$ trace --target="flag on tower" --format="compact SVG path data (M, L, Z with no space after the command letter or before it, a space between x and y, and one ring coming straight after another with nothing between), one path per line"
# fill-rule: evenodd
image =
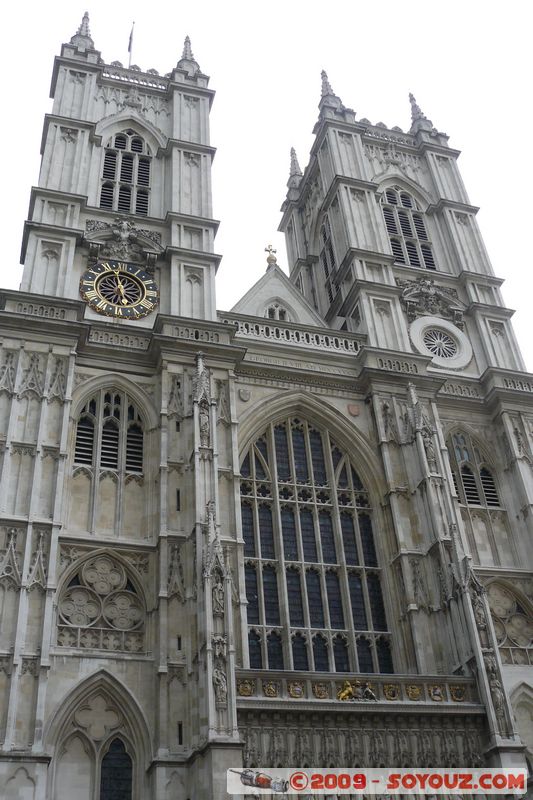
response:
M129 38L128 50L128 54L129 52L131 55L132 49L132 44L134 28L135 22L133 22Z

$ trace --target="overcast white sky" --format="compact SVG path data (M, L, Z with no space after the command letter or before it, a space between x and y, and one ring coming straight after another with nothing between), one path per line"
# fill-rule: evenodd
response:
M213 167L214 213L221 223L215 249L224 256L218 275L218 308L227 310L260 276L266 267L264 248L269 242L277 246L280 265L286 267L284 243L277 229L288 176L290 146L295 146L303 170L307 162L320 93L320 71L325 68L336 94L361 117L408 129L410 122L408 95L410 90L438 129L449 133L451 146L463 151L459 164L472 203L481 207L478 218L496 274L505 279L504 298L517 312L513 321L529 369L533 369L532 251L531 240L532 148L527 144L533 121L531 97L531 5L523 1L453 0L443 3L427 0L363 2L356 0L271 0L267 3L206 0L195 3L144 2L112 3L107 0L87 0L92 36L105 61L128 61L127 46L131 23L135 20L133 61L144 70L153 67L164 75L179 59L186 33L191 37L194 55L217 93L212 113L212 143L218 150ZM51 109L49 90L53 58L76 31L86 7L64 0L52 0L42 4L10 4L1 51L5 116L0 133L4 168L3 231L4 266L0 284L17 289L21 272L19 261L22 226L27 214L30 185L37 183L43 114Z

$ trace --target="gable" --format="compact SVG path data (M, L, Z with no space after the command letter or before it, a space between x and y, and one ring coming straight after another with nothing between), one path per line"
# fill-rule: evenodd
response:
M286 321L315 326L326 327L326 323L277 265L269 269L233 307L230 312L251 316L267 318L269 307L285 309L287 313Z

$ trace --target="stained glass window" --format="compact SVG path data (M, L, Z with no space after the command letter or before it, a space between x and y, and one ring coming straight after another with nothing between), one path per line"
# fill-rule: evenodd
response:
M100 796L99 800L131 800L132 796L132 763L131 758L126 751L124 744L121 740L117 738L112 741L106 754L102 760L101 769L100 792Z
M242 531L245 547L250 659L251 666L275 669L356 672L389 672L392 668L390 637L387 626L370 498L358 471L329 434L301 417L287 418L267 427L242 457Z

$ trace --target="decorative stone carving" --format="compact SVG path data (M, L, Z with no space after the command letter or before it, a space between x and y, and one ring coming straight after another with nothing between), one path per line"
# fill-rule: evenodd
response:
M20 531L14 528L8 528L6 538L6 548L4 552L0 557L0 581L7 589L19 589L21 584L21 574L19 562L19 557L16 548L17 536Z
M96 220L88 220L86 224L86 238L89 244L93 257L99 257L138 262L150 262L145 266L152 266L158 254L162 251L160 234L146 229L139 229L132 220L122 217L117 217L111 224Z
M219 570L216 570L213 575L212 596L212 610L214 616L224 616L224 580L223 576Z
M397 701L400 697L400 687L396 684L385 684L383 688L383 693L385 697L388 701Z
M217 423L223 423L227 425L231 424L230 398L229 395L229 385L227 381L221 380L217 380L215 381L217 396Z
M200 446L207 448L210 446L210 439L211 435L210 426L210 405L211 401L210 382L209 372L205 365L203 358L203 353L199 352L196 357L196 373L194 381L193 393L195 402L198 404L198 410L200 441Z
M182 548L182 544L175 544L171 546L170 555L170 560L167 589L168 593L168 598L176 597L183 604L186 598L184 572L181 552Z
M321 682L317 682L312 684L312 688L313 694L317 699L328 699L330 696L330 692L328 684Z
M433 685L428 687L428 693L431 700L435 702L442 702L444 699L444 693L442 685Z
M36 588L42 591L46 591L47 579L47 574L46 563L47 557L45 549L45 535L44 531L38 531L38 542L37 547L32 559L32 564L28 576L26 588L29 591Z
M5 655L0 655L0 672L4 672L6 676L10 676L12 671L12 656L4 654Z
M412 587L414 603L421 609L427 609L429 605L428 593L426 583L422 573L421 566L419 558L411 558L409 564L410 562L412 577Z
M35 656L31 656L29 657L23 657L21 661L21 675L27 674L36 677L39 671L39 659Z
M225 636L220 635L216 635L212 637L213 656L215 661L224 660L226 659L227 639Z
M406 311L408 319L411 323L418 316L428 315L449 318L460 329L464 328L463 317L465 306L458 298L457 290L436 285L433 279L420 278L414 281L396 279L398 286L402 288L400 300Z
M422 687L418 685L408 685L406 688L406 693L408 698L412 701L417 701L421 699L422 693Z
M172 381L167 408L167 411L169 418L175 417L179 422L184 416L184 405L182 383L182 375L176 375L172 377Z
M77 584L66 586L59 600L59 621L58 642L59 646L132 652L140 652L143 648L143 632L145 612L141 599L134 590L129 588L128 576L122 564L110 555L100 555L82 564L77 574Z
M305 684L301 681L290 681L288 684L288 693L291 698L299 699L305 696Z
M61 358L56 358L55 366L50 381L48 392L48 403L57 400L61 402L64 401L66 392L65 364L65 360Z
M254 695L256 690L255 685L255 681L246 679L238 681L237 686L237 694L242 697L249 697Z
M41 366L41 357L36 353L26 356L29 360L28 365L24 371L18 392L18 397L21 398L27 395L33 394L40 399L43 395L43 372Z
M278 682L271 680L267 680L262 682L262 686L263 694L267 697L275 698L279 696L280 687Z
M215 694L215 703L217 708L227 707L227 680L225 672L220 666L215 666L213 670L213 683Z
M434 473L438 472L436 452L434 441L434 435L429 425L425 424L422 428L421 432L423 444L430 472Z
M103 739L109 732L119 727L122 722L122 715L120 711L103 696L99 694L92 698L74 713L74 720L77 725L86 731L91 738L98 741Z
M6 352L4 364L0 368L0 393L4 392L10 396L14 395L15 374L14 353Z
M381 406L382 413L383 427L386 441L392 441L396 443L399 443L398 433L393 411L392 401L382 401L382 408Z

